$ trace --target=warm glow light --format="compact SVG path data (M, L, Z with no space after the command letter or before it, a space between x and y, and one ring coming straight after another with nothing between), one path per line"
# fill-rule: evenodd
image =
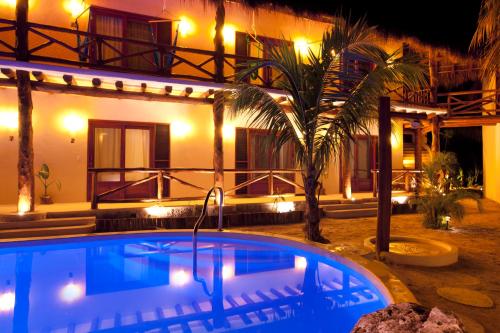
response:
M223 135L224 139L234 139L235 137L235 127L229 124L224 124L223 127L222 132L223 130Z
M79 299L83 296L83 288L79 285L72 282L70 282L63 287L60 292L60 297L64 302L71 303Z
M11 130L16 130L18 127L18 112L16 111L1 111L0 114L0 127L5 128Z
M408 200L408 196L396 196L392 197L392 202L394 203L403 204L407 202Z
M79 16L85 9L85 5L84 0L66 0L64 3L64 8L67 12L71 14L73 18L75 18Z
M305 257L299 256L295 256L294 263L294 265L295 269L299 270L303 270L306 269L307 265L307 261Z
M195 25L193 21L187 17L183 16L181 16L179 20L180 20L178 24L179 33L181 37L186 37L195 33Z
M276 203L276 212L281 213L285 213L290 212L295 210L295 206L294 202L290 201L282 201Z
M15 0L1 0L0 3L1 3L10 7L15 8L16 6L17 1Z
M74 142L74 138L76 134L84 130L85 126L85 120L81 115L74 113L70 113L64 117L62 121L63 125L64 128L68 131L71 136L71 142Z
M309 42L304 38L298 38L294 40L294 45L296 52L300 53L301 56L307 56L309 53Z
M230 266L223 266L222 273L223 279L226 280L231 279L235 274L234 268Z
M178 270L180 271L175 271L172 275L171 281L172 279L172 284L176 286L182 286L186 284L189 280L189 275L183 270Z
M18 199L18 209L17 211L19 215L22 215L30 211L31 207L31 202L29 192L27 186L24 186L20 191Z
M224 43L227 44L231 45L235 44L235 38L236 28L232 25L225 24L223 28L223 33Z
M347 199L353 199L352 196L352 188L350 184L345 187L345 195Z
M397 148L399 145L399 141L397 136L395 135L397 134L392 133L391 136L391 144L392 148Z
M192 131L192 126L188 123L180 121L174 121L171 125L171 129L172 135L179 138L183 138L189 135Z
M156 206L152 206L144 209L149 217L155 218L159 218L168 217L171 213L173 209L172 207Z
M13 310L14 309L15 301L15 295L13 292L9 291L2 294L0 294L0 312L8 312Z

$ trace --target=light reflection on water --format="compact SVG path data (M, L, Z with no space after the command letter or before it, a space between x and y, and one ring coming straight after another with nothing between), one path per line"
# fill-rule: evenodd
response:
M249 332L349 332L361 315L384 307L387 302L376 288L361 274L331 259L289 247L261 242L221 238L199 238L195 257L191 238L183 236L148 237L140 236L136 238L108 238L75 242L0 249L0 332L168 332L192 332L227 331L244 329ZM192 268L196 259L196 269Z

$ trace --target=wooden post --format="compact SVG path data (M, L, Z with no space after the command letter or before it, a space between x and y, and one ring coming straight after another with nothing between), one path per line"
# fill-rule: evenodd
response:
M432 143L431 150L433 154L434 155L440 151L440 146L439 127L439 120L438 116L436 116L432 118Z
M92 172L91 181L91 209L98 209L98 202L97 191L98 173L96 172Z
M420 124L419 125L415 132L416 136L415 145L415 170L422 170L422 141L423 137L422 132L422 128ZM418 194L420 190L420 174L416 174L416 185L415 192Z
M379 104L379 185L378 204L377 227L376 252L378 258L381 251L389 251L390 233L390 224L392 205L391 199L392 183L392 158L391 135L390 99L388 96L380 97Z
M163 173L160 169L160 171L158 171L157 180L157 198L160 203L162 201L163 193L164 182L163 181Z
M18 212L34 211L35 205L34 176L33 128L32 125L32 111L33 107L31 89L30 72L22 70L17 70L17 81L19 121L19 131L18 176ZM16 60L21 61L29 61L28 34L28 0L18 0L16 6L16 19L17 23L16 34Z
M351 155L351 141L348 137L344 142L343 146L342 157L342 166L341 164L342 170L342 190L343 198L348 199L352 199L352 178Z
M213 114L214 126L214 153L213 157L214 175L214 186L223 187L224 183L224 165L223 142L223 133L224 111L224 94L222 90L217 90L214 94Z
M224 52L225 54L224 43L223 30L225 22L225 11L224 0L216 0L216 15L215 19L216 23L215 28L215 35L214 39L215 53L214 59L215 67L215 81L220 83L224 83Z
M268 189L269 195L274 195L274 178L273 171L270 171L269 176L268 185Z

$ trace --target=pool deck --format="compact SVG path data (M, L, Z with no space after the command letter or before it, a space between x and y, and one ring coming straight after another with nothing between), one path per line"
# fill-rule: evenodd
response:
M99 203L99 210L123 210L143 208L158 205L169 207L174 207L202 205L204 200L169 200L160 203L156 201L121 203ZM305 196L285 195L282 196L274 196L243 198L239 198L229 197L225 199L225 205L263 204L276 202L277 200L282 201L304 202ZM48 205L36 204L36 211L48 213L76 212L91 211L90 202L71 202L69 203L56 203ZM350 201L342 198L342 194L332 194L328 195L322 195L320 198L321 202L342 201ZM353 201L368 200L376 200L373 196L372 192L353 193ZM16 211L17 207L13 204L0 205L0 214L8 214ZM411 196L411 194L400 192L393 192L393 196Z

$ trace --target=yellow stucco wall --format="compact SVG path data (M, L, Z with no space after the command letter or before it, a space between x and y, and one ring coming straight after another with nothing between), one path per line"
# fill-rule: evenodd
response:
M484 193L487 198L500 202L500 178L499 174L500 168L500 124L493 126L483 126L483 171Z

